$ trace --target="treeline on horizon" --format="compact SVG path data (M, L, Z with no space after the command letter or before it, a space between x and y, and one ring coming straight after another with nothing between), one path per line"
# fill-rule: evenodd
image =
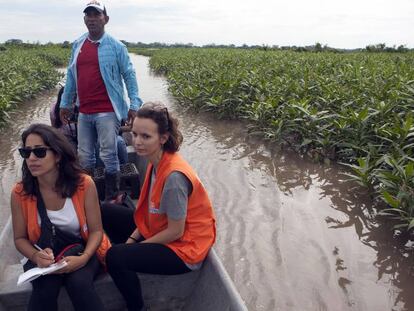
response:
M243 49L275 50L289 50L299 52L333 52L337 53L354 52L378 52L401 53L412 51L414 51L414 48L410 49L404 45L393 45L392 47L388 46L384 43L370 44L363 48L346 49L336 48L317 42L313 45L303 46L295 46L297 45L290 46L268 45L250 45L244 44L240 45L230 44L227 45L223 44L218 44L212 43L204 45L196 45L192 43L171 43L173 44L158 42L147 43L139 42L129 42L124 40L120 40L129 48L148 49L181 48L220 48ZM0 51L5 49L9 45L18 45L28 48L38 46L59 46L65 48L71 48L71 42L67 41L60 43L54 43L50 42L42 45L40 42L24 42L20 39L10 39L0 44Z

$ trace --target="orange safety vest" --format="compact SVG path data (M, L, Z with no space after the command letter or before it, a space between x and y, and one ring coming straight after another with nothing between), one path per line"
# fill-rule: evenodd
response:
M22 209L23 216L25 220L26 224L28 238L32 244L37 242L41 234L41 230L38 221L37 200L35 196L28 195L24 193L23 187L23 183L17 183L12 190L14 192ZM79 220L81 237L86 241L88 240L88 228L87 224L84 203L85 205L85 193L91 183L93 182L90 176L86 175L82 175L80 184L71 199L72 199L76 214ZM105 257L106 253L111 246L111 244L106 234L104 234L100 245L96 253L98 258L102 264L105 264Z
M161 214L157 213L157 209L159 209L164 185L167 178L173 171L178 171L182 173L190 180L193 189L188 201L187 213L184 232L181 238L165 245L170 248L185 262L191 264L195 264L200 262L204 259L215 240L216 235L215 218L213 208L206 191L196 174L188 163L177 153L170 153L164 152L157 169L156 176L151 195L151 207L149 212L148 205L148 196L152 164L148 165L144 183L134 216L135 223L141 235L146 239L167 228L168 224L168 220L166 214Z

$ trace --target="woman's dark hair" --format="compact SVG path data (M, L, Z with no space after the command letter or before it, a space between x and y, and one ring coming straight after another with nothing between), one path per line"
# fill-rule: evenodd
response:
M178 129L178 120L169 113L167 107L160 102L146 102L137 112L137 117L141 118L145 118L153 120L158 126L158 133L161 135L168 134L168 138L167 142L163 146L163 150L169 152L174 152L178 151L183 141L183 137L181 133Z
M55 118L54 124L51 125L56 128L60 128L63 125L60 118L60 111L61 107L60 106L64 90L64 86L62 86L59 91L58 94L56 103L54 109L53 114L54 112L54 120ZM79 111L78 106L75 105L73 109L73 113L71 119L68 121L77 123L77 121ZM73 103L77 102L76 101L76 93L73 99Z
M64 86L62 86L59 91L58 94L57 100L56 104L54 108L54 118L55 116L54 127L56 128L60 128L62 125L62 123L60 119L60 106L62 95L64 90Z
M46 146L50 147L54 154L60 157L58 164L58 177L55 186L55 190L61 194L64 198L73 196L77 189L80 183L81 175L82 170L78 162L78 159L73 147L64 135L58 130L50 126L43 124L33 124L23 132L21 137L23 146L25 146L27 138L30 134L35 134L40 136L44 142ZM22 170L22 182L24 192L29 195L36 195L38 188L38 183L37 178L32 175L28 168L26 161L23 161Z

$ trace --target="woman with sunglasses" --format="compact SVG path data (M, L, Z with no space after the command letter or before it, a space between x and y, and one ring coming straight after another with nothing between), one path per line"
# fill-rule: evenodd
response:
M132 126L133 144L138 155L146 158L149 163L136 211L108 205L102 205L104 223L104 227L108 234L115 233L117 240L125 243L113 246L108 252L106 260L109 273L125 299L128 310L141 310L144 305L140 284L136 272L167 275L180 274L199 269L215 240L215 219L212 206L204 187L192 168L177 152L184 138L177 127L179 122L169 114L166 107L159 103L147 103L138 110Z
M103 310L103 305L94 289L93 280L100 271L103 260L110 245L108 238L104 235L101 222L100 211L96 188L91 178L81 172L74 150L62 133L50 126L42 124L34 124L22 133L22 147L19 151L24 160L22 167L22 180L13 187L11 198L11 204L14 239L16 249L35 265L45 267L55 262L55 255L50 247L39 251L36 244L42 235L41 219L38 212L39 196L43 199L45 209L51 223L66 234L74 236L85 241L85 248L82 254L64 257L67 265L56 273L42 276L32 281L33 289L29 303L28 310L57 310L57 300L61 285L65 286L74 306L75 310Z

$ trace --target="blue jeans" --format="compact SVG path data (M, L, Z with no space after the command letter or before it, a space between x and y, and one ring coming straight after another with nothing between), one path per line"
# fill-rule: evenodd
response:
M86 169L91 170L95 168L96 164L95 146L97 142L100 147L100 157L104 164L106 173L111 174L117 173L120 169L117 151L117 139L120 123L114 112L103 112L105 113L87 114L79 113L78 122L78 152L81 166Z
M123 136L118 135L117 138L117 145L118 159L120 164L126 164L128 161L128 153L126 145L126 143L122 137ZM96 167L105 167L104 163L102 161L99 156L99 146L100 145L96 144Z

